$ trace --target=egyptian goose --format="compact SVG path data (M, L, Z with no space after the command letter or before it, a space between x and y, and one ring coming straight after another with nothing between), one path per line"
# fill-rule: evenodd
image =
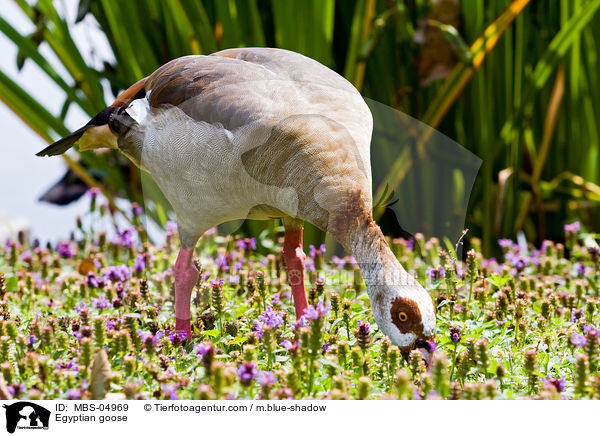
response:
M369 150L373 123L371 113L358 91L344 78L316 61L294 52L270 48L243 48L225 50L206 56L187 56L172 60L122 93L113 104L102 111L85 126L39 152L39 156L57 155L77 144L82 151L105 147L117 149L152 176L173 207L177 217L181 247L175 265L175 326L190 335L190 297L199 274L192 260L195 244L206 230L226 221L245 218L260 219L282 218L285 229L283 252L297 317L302 316L307 306L304 281L303 222L307 221L328 232L357 260L365 280L375 319L381 330L405 353L417 347L427 360L437 328L433 300L417 281L405 271L391 251L381 231L372 218L372 187Z

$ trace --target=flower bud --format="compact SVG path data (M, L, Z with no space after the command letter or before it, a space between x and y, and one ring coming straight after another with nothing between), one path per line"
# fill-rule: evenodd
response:
M362 371L364 362L362 353L360 352L356 349L352 349L350 356L351 357L353 366L355 371L363 372Z
M80 356L79 361L82 367L87 368L91 364L92 356L92 344L90 338L82 338L80 342Z
M396 373L394 383L397 393L398 399L413 399L412 384L408 372L403 367Z
M359 320L358 323L358 328L353 332L357 340L357 343L364 353L367 349L371 340L370 333L370 327L368 323L364 323Z
M483 373L486 375L489 363L488 348L488 343L486 339L481 339L476 343L478 362L480 367Z
M479 270L479 261L478 256L474 249L470 249L467 253L466 261L468 274L470 281L474 281L477 278Z
M14 368L11 362L3 362L0 366L5 382L9 385L13 383L14 375Z
M413 379L416 378L425 371L424 363L422 359L421 354L418 350L412 350L409 355L409 367L413 375Z
M371 380L368 376L363 376L359 378L357 385L357 393L358 399L363 400L367 399L368 397L369 392L370 388Z
M450 387L450 382L448 372L448 361L446 355L436 353L432 365L432 378L433 386L436 391L442 398L446 398L448 396Z
M576 357L575 368L575 392L581 396L585 396L586 392L586 386L588 374L588 360L586 356L582 354L578 354Z
M132 376L135 371L136 367L136 359L132 356L125 356L123 360L124 370L125 374L129 377Z
M340 308L340 295L337 293L333 293L330 298L331 298L331 306L334 313L336 320L338 316Z
M348 362L349 347L347 343L348 342L342 341L344 342L339 343L336 348L337 349L338 361L341 367L345 369L347 368Z
M96 347L101 348L105 345L106 341L105 322L103 318L99 317L95 317L93 321L94 337Z
M221 317L224 308L223 303L224 297L223 290L223 286L220 281L216 281L212 284L211 291L211 305L217 315Z

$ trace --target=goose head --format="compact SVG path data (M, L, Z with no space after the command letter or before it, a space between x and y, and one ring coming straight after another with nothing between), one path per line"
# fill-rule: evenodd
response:
M419 283L415 281L410 285L367 285L367 291L371 299L374 318L381 331L389 337L393 344L397 345L406 361L411 350L416 349L420 352L423 359L429 365L435 348L436 318L435 309L432 299Z
M344 241L347 248L354 256L360 268L371 303L374 318L381 331L390 338L391 342L399 347L405 359L413 349L419 350L425 363L429 364L435 349L436 313L432 298L416 279L405 270L391 250L379 227L375 224L370 215L365 215L365 220L353 220L357 224L348 229Z

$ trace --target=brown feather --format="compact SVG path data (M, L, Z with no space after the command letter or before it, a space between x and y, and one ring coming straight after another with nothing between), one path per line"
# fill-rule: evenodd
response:
M146 93L145 85L148 78L146 77L131 85L128 89L121 93L113 103L110 107L118 107L127 105L130 101L134 99L143 97Z

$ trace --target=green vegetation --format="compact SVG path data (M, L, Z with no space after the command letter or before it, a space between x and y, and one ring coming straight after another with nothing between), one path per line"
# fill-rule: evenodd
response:
M599 157L600 93L598 63L600 0L508 1L463 0L458 8L451 0L434 6L425 1L375 0L310 0L142 1L80 0L77 24L67 23L50 0L14 0L36 27L31 35L21 35L10 25L10 17L0 15L0 31L19 47L18 66L31 62L46 73L65 94L61 113L51 113L0 70L0 99L48 142L68 133L63 120L74 105L92 116L107 104L101 83L109 84L115 95L165 62L181 55L210 53L220 49L241 46L274 46L299 51L321 62L347 77L365 96L406 113L443 132L484 160L470 199L467 220L471 233L481 236L484 254L494 253L496 238L513 237L522 229L532 241L561 238L560 224L576 218L590 225L600 220L600 180ZM149 181L129 180L141 177L137 172L120 172L114 164L117 154L81 153L83 164L106 175L100 185L109 197L122 196L144 204L147 214L162 225L168 218L166 202ZM96 69L87 64L71 34L72 26L98 25L105 34L116 60ZM392 174L374 174L381 183L375 201L407 182L394 165ZM271 223L247 222L242 230L256 236ZM46 43L61 65L61 73L39 50ZM69 165L93 186L95 182L78 163L66 158ZM323 234L310 227L304 236L315 244L323 240ZM435 180L435 173L420 176ZM409 150L415 160L424 158Z
M74 238L46 248L30 246L26 241L12 241L0 249L0 369L6 384L0 390L15 398L163 398L167 399L262 398L280 399L297 398L411 398L477 399L484 398L600 398L600 351L599 310L600 251L576 223L565 226L566 246L547 241L538 249L501 239L504 261L486 260L475 249L468 252L465 263L454 258L454 249L443 250L438 241L417 235L415 240L396 239L389 242L403 265L429 288L437 308L438 327L437 346L431 366L426 368L418 350L404 358L373 323L370 303L353 258L334 258L324 263L323 247L311 247L307 260L309 309L297 322L278 243L282 228L257 240L219 236L214 230L204 235L196 252L202 276L192 295L193 340L173 330L173 264L177 251L174 223L168 222L166 242L160 246L140 242L146 237L133 226L124 229L110 241L102 230L108 223L101 216L107 205L102 199L99 210L84 218ZM129 218L137 225L140 213L135 208Z

